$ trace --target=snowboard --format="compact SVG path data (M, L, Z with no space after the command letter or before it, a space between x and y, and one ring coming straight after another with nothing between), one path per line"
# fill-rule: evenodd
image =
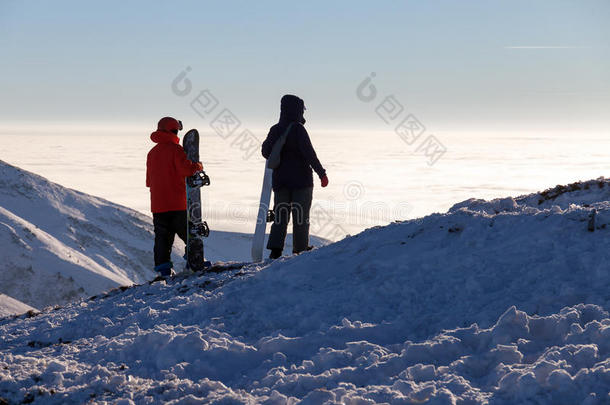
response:
M265 240L266 226L267 222L271 222L273 217L273 211L269 210L272 187L272 181L273 169L267 168L267 162L265 162L265 168L257 218L251 251L252 262L259 262L263 260L264 240Z
M240 269L252 263L247 262L231 261L225 262L219 261L210 265L210 267L205 270L209 273L221 273L229 271L236 270Z
M253 262L259 262L263 260L263 251L266 227L266 222L274 222L274 211L269 209L272 187L273 169L279 166L281 152L287 137L293 127L293 123L290 123L282 135L278 138L273 146L270 156L265 162L265 169L262 188L260 197L259 208L257 215L257 220L252 244L251 253Z
M187 210L187 236L186 251L187 267L192 271L200 271L204 270L209 266L209 262L205 262L204 249L204 238L209 236L209 228L207 222L202 220L201 199L201 194L200 190L202 186L208 186L210 182L209 178L204 171L200 171L191 176L186 178ZM197 129L191 129L184 135L183 142L183 147L189 160L193 162L199 162L199 135Z
M205 268L205 273L208 274L213 273L220 274L233 271L242 269L242 268L253 263L248 262L230 261L225 262L220 261L211 263ZM148 284L152 284L160 281L179 280L183 280L188 278L192 276L193 272L188 270L169 276L163 276L159 275L154 279L148 282ZM230 277L232 278L239 277L245 273L238 272Z

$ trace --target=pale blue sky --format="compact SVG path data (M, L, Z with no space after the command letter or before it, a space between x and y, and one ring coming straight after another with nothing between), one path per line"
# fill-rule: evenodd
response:
M374 105L356 99L355 88L371 71L377 74L374 83L381 96L392 94L431 129L442 130L507 129L609 131L610 119L610 1L527 0L523 1L305 1L299 2L259 1L176 1L0 1L0 120L5 123L48 122L88 122L111 123L156 121L161 115L172 115L205 126L189 107L189 97L181 98L171 93L170 82L186 65L193 68L189 75L195 91L208 88L250 128L267 127L277 119L280 95L290 92L304 97L310 122L320 127L383 129L383 124L374 113Z

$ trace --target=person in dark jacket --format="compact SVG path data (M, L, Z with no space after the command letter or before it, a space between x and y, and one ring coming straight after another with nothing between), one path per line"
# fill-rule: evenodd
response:
M178 131L182 129L182 123L171 117L164 117L159 121L157 130L151 134L151 139L156 145L149 152L147 156L146 186L150 188L151 206L155 236L154 253L155 270L164 276L172 275L173 265L170 259L172 247L176 233L186 244L187 234L187 207L185 178L203 169L201 163L188 160L185 152L179 142Z
M284 246L288 223L292 213L293 227L293 253L299 253L312 249L309 245L309 212L312 204L313 182L312 168L321 180L321 186L325 188L328 184L328 178L325 171L317 157L307 131L304 126L305 122L304 115L305 108L303 100L293 95L284 95L281 100L281 110L279 122L271 127L268 135L262 146L262 155L268 159L275 143L284 133L292 122L292 124L281 153L280 165L273 172L272 186L274 193L274 211L275 217L266 249L271 250L270 258L274 259L281 256Z

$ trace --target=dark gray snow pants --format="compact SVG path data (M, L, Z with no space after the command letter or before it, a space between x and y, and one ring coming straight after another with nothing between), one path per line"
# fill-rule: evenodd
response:
M283 249L289 221L292 213L293 229L293 253L299 253L308 249L309 243L309 229L310 211L312 203L313 187L293 189L281 189L274 192L274 209L275 219L272 225L267 247L267 249Z

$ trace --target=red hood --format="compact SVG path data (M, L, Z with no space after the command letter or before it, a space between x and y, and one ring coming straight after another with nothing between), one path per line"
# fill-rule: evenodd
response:
M158 143L172 143L179 144L179 140L178 136L170 132L162 131L156 131L152 133L150 137L153 142Z

